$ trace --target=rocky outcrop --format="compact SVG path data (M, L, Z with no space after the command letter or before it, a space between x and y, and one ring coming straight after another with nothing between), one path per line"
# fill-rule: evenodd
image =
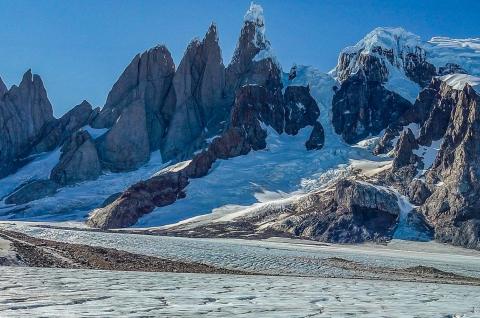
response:
M75 132L81 128L89 124L92 119L98 114L99 109L93 109L91 105L86 101L84 100L81 104L77 105L65 114L59 119L51 122L44 128L38 141L36 142L32 152L38 153L50 151L61 145Z
M422 45L419 37L401 28L376 28L354 46L346 48L341 52L335 72L339 80L342 82L358 72L359 70L363 70L369 79L385 83L391 75L389 70L394 68L398 69L397 72L402 73L411 80L424 88L436 74L436 67L426 60L426 52Z
M445 133L451 118L451 113L458 97L459 92L453 89L439 78L433 78L428 86L423 89L419 94L412 108L403 114L397 121L393 122L388 126L378 144L374 150L374 154L384 154L392 150L394 146L393 141L398 138L404 127L410 124L416 124L419 128L418 137L417 141L419 145L430 146L432 142L441 139Z
M422 123L419 139L419 143L423 145L430 145L432 141L439 140L444 136L452 116L452 111L458 98L459 91L453 89L444 82L439 79L433 79L429 86L421 92L417 101L414 107L418 106L421 110L425 109L427 115L424 121Z
M480 249L480 207L478 199L480 192L480 166L478 165L480 149L480 124L479 95L467 84L464 89L458 92L451 119L448 125L441 148L431 169L427 176L427 180L432 184L433 192L422 207L422 211L435 229L435 238L441 241L472 248Z
M437 75L435 66L430 63L426 61L426 53L423 49L419 47L415 47L413 52L409 52L403 55L404 68L406 76L416 83L420 85L420 87L424 87L429 84L433 77Z
M142 101L138 100L123 109L121 115L109 131L95 140L98 153L102 166L115 172L134 170L147 162L150 157L150 151L148 133L146 125L146 114L144 105Z
M316 122L314 123L313 129L308 140L306 141L305 145L307 150L319 150L323 148L325 141L325 135L323 127L320 123Z
M47 94L41 79L38 75L32 75L30 70L25 73L19 86L14 85L11 89L7 91L5 85L0 85L3 92L0 97L0 177L4 177L10 173L18 166L19 160L28 155L34 142L39 138L45 126L54 121L52 107L48 99Z
M169 124L175 108L175 93L172 89L172 82L175 72L175 66L170 53L166 47L162 45L153 48L141 54L138 54L126 68L109 93L105 105L100 112L92 122L92 127L97 128L109 128L113 127L119 117L124 113L125 109L130 108L134 104L138 107L142 107L145 114L145 125L147 132L147 139L149 144L149 148L153 150L159 149Z
M246 84L256 84L264 86L267 90L272 91L276 88L281 87L281 69L271 51L271 45L265 34L265 20L261 6L252 3L244 18L244 22L233 58L226 71L226 82L228 94L235 94L236 89Z
M425 202L431 194L431 191L423 179L414 179L409 185L407 189L407 195L410 201L411 202L416 205L421 205L425 203Z
M78 131L72 135L69 139L63 146L61 150L62 154L61 154L59 163L53 168L50 177L50 179L61 185L66 185L88 180L93 180L99 177L102 171L100 162L94 142L89 133L85 131Z
M364 72L360 71L356 74L351 76L343 82L340 88L336 92L333 98L332 107L332 123L336 133L341 135L347 143L354 143L368 136L378 134L392 123L397 122L405 112L407 112L413 106L408 101L399 95L384 88L379 81L370 80Z
M308 87L300 86L288 86L285 90L284 96L285 108L285 133L292 135L296 135L301 128L308 126L313 126L317 123L317 119L320 115L320 111L316 102L310 94Z
M418 149L418 144L412 131L408 127L400 136L399 140L395 147L394 152L394 159L392 165L392 170L396 171L403 167L414 164L416 164L419 160L418 156L415 155L413 151Z
M139 182L127 189L123 194L110 204L105 207L94 210L86 223L90 226L103 229L118 228L134 225L140 217L147 213L151 212L154 208L170 204L184 196L183 190L189 182L185 174L183 168L171 168L162 172L146 181Z
M459 65L455 63L446 63L446 65L444 66L439 67L438 74L439 75L441 76L451 74L467 74L468 72Z
M225 97L225 71L219 46L216 26L212 24L202 41L193 40L189 45L173 79L173 86L176 96L176 107L165 139L165 143L162 149L162 153L165 160L178 159L190 158L192 153L200 147L206 138L220 133L224 126L220 123L224 123L228 118L232 101Z
M300 237L329 242L354 243L368 241L385 241L390 239L396 226L400 211L397 197L393 194L370 184L346 179L341 179L331 189L314 193L288 207L283 211L293 211L292 215L275 224L272 228L278 231L284 231Z
M297 199L290 200L279 205L271 204L255 209L250 213L236 217L227 222L216 221L209 223L179 225L169 229L165 232L175 234L205 237L223 237L231 235L245 237L258 237L283 236L339 243L356 243L368 241L383 242L390 240L396 228L400 211L397 198L394 194L373 185L348 179L341 179L328 188L307 194Z
M27 203L36 200L49 196L54 195L60 186L52 180L35 180L22 185L21 187L5 198L5 204L14 204L18 205Z

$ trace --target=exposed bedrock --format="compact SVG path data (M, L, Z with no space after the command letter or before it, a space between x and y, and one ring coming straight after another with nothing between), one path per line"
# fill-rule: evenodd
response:
M92 126L96 128L110 128L114 126L119 117L123 114L124 110L130 107L135 103L138 107L142 107L145 114L145 124L149 146L153 150L159 149L169 123L175 108L175 93L172 89L172 82L175 72L175 66L169 50L165 46L161 45L137 55L127 67L114 85L108 95L106 103L99 114L92 120Z
M435 236L438 240L466 247L480 249L480 204L478 198L480 194L480 124L479 95L467 84L464 89L459 91L449 124L445 134L443 142L432 167L427 176L427 181L431 184L434 191L422 207L423 212L435 229Z
M55 121L52 108L42 81L38 75L32 75L30 70L24 74L21 82L18 86L14 85L9 91L0 79L0 178L9 174L19 165L19 161L30 154L32 145L41 135L44 128L48 125Z
M80 130L72 135L63 146L61 150L62 154L61 154L59 163L53 168L50 177L50 179L61 185L66 185L88 180L93 180L99 177L102 171L101 165L95 145L93 140L88 132Z
M111 129L106 133L95 140L102 167L110 170L116 172L134 170L147 162L150 157L150 151L146 121L146 115L145 108L142 102L137 100L123 109L120 116Z
M391 124L399 120L402 115L409 110L412 106L409 101L399 95L384 88L379 81L369 81L366 75L362 70L356 74L351 76L343 82L340 88L336 92L333 98L332 107L332 122L336 133L341 135L347 143L354 143L371 135L377 135Z
M135 184L125 191L121 196L105 207L94 210L91 214L87 222L90 226L102 228L123 227L134 225L140 217L152 211L157 207L168 205L185 196L184 189L187 185L189 178L198 178L206 175L215 161L219 159L226 159L246 154L253 150L260 150L266 147L267 131L260 125L276 126L281 132L285 130L285 107L293 107L284 105L282 95L272 94L264 87L256 85L245 85L238 90L227 130L221 135L213 139L206 149L193 156L192 160L182 162L172 167L167 168L152 178ZM312 119L318 117L318 109L316 105L300 106L305 111L312 111L312 114L303 113L305 118L293 122L292 126L298 129L308 126ZM295 105L310 102L308 88L293 88L293 95L287 100ZM322 129L318 125L314 121L318 131Z

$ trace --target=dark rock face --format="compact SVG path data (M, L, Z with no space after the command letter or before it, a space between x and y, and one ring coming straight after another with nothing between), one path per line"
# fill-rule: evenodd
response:
M36 200L49 196L54 195L59 187L60 186L51 180L35 180L24 185L8 196L5 200L5 204L17 204L15 205L24 204Z
M458 97L459 92L455 90L439 79L433 78L429 85L421 91L412 108L407 111L396 121L390 124L387 128L379 143L374 150L374 154L381 154L388 153L395 146L392 142L401 132L404 126L414 123L420 125L420 133L417 141L419 145L431 146L432 141L441 139L445 133L451 117L451 113Z
M73 108L59 119L55 121L53 121L43 129L42 135L40 139L33 148L33 152L39 153L53 150L67 140L71 135L82 127L86 126L98 113L100 109L92 109L92 107L86 100Z
M302 86L288 86L285 91L284 97L285 105L285 132L290 135L296 135L301 128L308 126L314 126L320 114L320 111L317 104L309 92L309 88Z
M172 89L172 82L175 71L175 66L170 53L165 46L158 46L136 56L124 71L118 80L114 85L107 98L107 102L98 115L92 122L92 127L99 128L108 128L113 127L118 118L123 114L124 110L130 107L134 104L140 105L144 108L145 118L145 123L149 145L152 150L158 150L174 111L175 105L175 94Z
M311 193L304 198L282 209L282 211L291 211L291 215L273 225L271 230L290 233L296 236L327 242L354 243L368 241L385 241L391 239L400 213L397 197L391 193L366 183L363 183L348 179L341 179L331 188L327 190Z
M13 86L8 92L3 82L0 86L0 90L4 93L0 97L0 177L6 176L17 166L18 160L29 154L33 143L39 138L45 126L54 121L52 107L48 99L47 94L41 79L38 75L32 75L30 70L25 73L19 86Z
M413 150L418 149L418 144L411 130L407 129L401 134L398 142L395 147L395 156L392 165L392 170L395 171L401 168L413 164L417 164L418 158L413 152Z
M354 74L359 70L363 70L366 76L369 80L381 82L383 83L387 81L389 76L387 64L388 63L395 67L398 67L404 70L405 75L422 87L426 86L436 74L436 69L433 65L426 61L426 53L421 47L407 48L402 48L406 51L399 50L397 57L393 49L378 46L371 49L373 54L365 54L361 51L357 52L342 52L339 58L339 63L337 67L337 74L340 81L343 82ZM355 65L354 69L351 65Z
M391 123L398 121L400 117L412 107L408 101L396 93L387 90L377 81L370 81L363 72L359 71L359 73L350 77L342 83L341 88L334 94L332 105L333 118L332 122L337 134L341 134L345 141L349 143L354 143L370 135L375 135L379 133Z
M72 135L62 148L61 151L62 152L59 163L54 167L51 173L50 179L61 185L66 185L87 180L95 180L101 173L101 167L96 148L93 140L87 131L78 131Z
M458 73L456 74L467 74L467 71L466 71L461 67L457 64L453 63L446 63L446 65L442 67L439 67L438 75L442 76L445 75Z
M316 122L313 127L313 129L308 140L307 141L305 145L307 150L318 150L323 148L325 141L325 135L323 127L320 123Z
M435 237L439 240L472 248L480 249L480 234L478 225L480 219L478 198L480 194L480 167L478 163L478 155L480 151L480 123L479 96L468 84L463 90L459 91L449 124L445 134L443 143L427 178L431 182L441 181L440 185L435 186L432 194L422 207L422 211L435 229Z
M452 115L452 111L458 98L459 91L452 89L445 83L438 79L433 79L429 86L421 92L417 101L414 107L419 106L419 109L429 110L426 113L427 115L425 119L422 123L419 139L419 143L423 145L430 145L432 141L437 140L443 137L446 131Z
M144 105L139 99L124 109L115 124L108 132L97 139L96 144L102 166L115 172L134 170L147 162L150 157L150 153L148 133L146 125L146 114Z
M409 199L412 203L417 205L421 205L430 197L431 193L431 191L423 180L419 179L414 179L409 185L407 189L407 195Z
M435 66L431 64L426 61L426 54L424 50L418 47L416 47L414 52L407 53L404 58L404 65L405 73L410 79L418 84L423 88L429 84L433 77L437 75Z
M125 227L135 224L140 217L147 213L151 212L154 208L170 204L174 202L185 195L182 190L187 186L188 180L181 168L179 171L174 170L166 171L148 180L137 183L129 188L118 198L106 207L97 209L93 211L87 222L89 226L105 229Z
M265 65L269 65L272 62L270 58L254 61L256 55L263 50L268 50L270 47L270 43L265 37L262 31L264 27L264 23L263 19L258 19L254 21L245 21L231 62L226 71L226 78L228 90L233 93L239 87L245 84L252 84L265 85L268 81L270 76L277 77L277 67L271 72L261 72L262 69L265 70Z
M212 24L202 42L195 40L190 43L173 79L173 85L176 96L176 109L169 127L162 153L165 160L176 159L184 159L191 156L194 151L199 148L205 138L217 134L223 128L221 123L225 121L228 117L232 101L225 97L225 71L218 42L217 28Z

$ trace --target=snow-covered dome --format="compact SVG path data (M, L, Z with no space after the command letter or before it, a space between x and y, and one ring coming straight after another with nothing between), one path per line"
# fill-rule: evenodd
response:
M421 41L420 37L399 27L378 27L369 33L355 45L346 48L341 52L346 53L351 53L362 52L362 54L375 54L377 46L387 50L392 50L395 56L406 50L411 50L421 45Z

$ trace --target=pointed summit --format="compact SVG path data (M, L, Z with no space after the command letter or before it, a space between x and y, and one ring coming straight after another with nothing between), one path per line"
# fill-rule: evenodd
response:
M0 99L8 90L5 84L2 80L0 76Z
M225 79L225 70L218 41L217 26L212 22L202 41L195 39L189 44L174 76L173 85L176 96L176 102L175 113L170 124L165 141L162 154L163 158L167 160L174 159L184 159L185 154L190 155L196 150L208 134L217 133L219 129L218 124L228 118L229 110L226 106L227 102L224 97Z
M259 5L258 5L253 2L252 1L250 7L244 17L244 29L253 26L255 30L253 34L254 36L252 40L253 44L257 47L261 49L265 49L270 47L270 43L265 36L265 21L263 13L263 8Z

